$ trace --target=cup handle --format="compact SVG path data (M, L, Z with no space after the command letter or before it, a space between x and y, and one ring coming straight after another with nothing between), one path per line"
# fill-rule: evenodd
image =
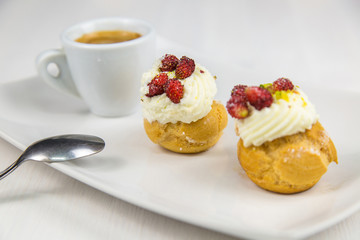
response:
M75 96L80 97L80 96L72 78L67 61L64 51L61 49L54 49L52 50L47 50L39 54L36 60L36 64L38 72L41 78L48 84L59 91L68 93ZM51 63L55 64L58 69L58 74L54 75L50 73L48 67Z

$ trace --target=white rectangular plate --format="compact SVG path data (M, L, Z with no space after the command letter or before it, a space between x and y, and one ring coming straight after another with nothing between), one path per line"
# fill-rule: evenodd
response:
M22 149L36 140L50 136L68 133L81 133L98 135L106 141L106 147L102 153L88 158L60 164L52 164L51 166L68 175L113 196L158 213L200 226L241 237L276 239L283 238L302 238L322 230L352 214L360 208L360 152L358 143L360 115L352 106L360 106L360 94L337 90L304 88L320 114L320 120L332 137L338 150L339 164L331 164L328 171L314 188L302 193L291 195L282 195L264 191L253 184L246 176L237 161L236 146L238 139L235 135L231 118L224 134L216 146L204 153L187 155L176 154L165 150L154 144L148 139L143 129L141 113L122 118L101 118L91 114L81 100L57 92L46 85L37 77L0 85L0 136ZM254 74L215 63L203 57L203 65L216 72L219 92L217 98L225 103L233 85L240 83L245 78L249 84L254 78ZM161 40L162 50L159 50L159 55L166 53L183 53L196 60L202 58L174 44ZM258 81L269 82L275 79L261 78L257 75ZM255 86L261 82L252 82Z

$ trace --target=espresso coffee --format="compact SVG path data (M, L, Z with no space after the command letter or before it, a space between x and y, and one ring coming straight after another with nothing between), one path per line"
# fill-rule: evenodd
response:
M87 33L83 35L79 38L74 41L76 41L81 43L94 44L107 44L123 42L132 40L140 37L142 36L138 33L129 31L121 30L114 30L110 31L100 31L89 33Z

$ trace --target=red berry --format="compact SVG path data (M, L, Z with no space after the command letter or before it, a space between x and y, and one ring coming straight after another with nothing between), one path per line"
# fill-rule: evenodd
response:
M165 85L168 80L168 77L166 73L160 73L153 78L149 84L148 82L149 89L149 93L145 95L148 97L151 97L163 94Z
M242 84L238 85L234 86L234 87L231 92L231 96L235 95L242 96L246 98L245 89L248 87L245 85L240 85Z
M249 110L247 105L246 100L243 99L243 97L237 95L233 95L227 103L226 107L228 112L231 116L235 118L240 119L246 118L249 114Z
M183 56L180 60L180 61L176 68L175 73L176 77L179 79L184 79L190 76L191 76L195 69L195 64L194 60L189 58L185 56Z
M161 62L160 71L174 71L176 68L179 62L179 59L175 56L170 54L166 54L162 59Z
M163 86L168 80L168 75L165 73L161 73L157 75L152 79L153 80L149 83L152 84L154 84L159 86Z
M163 94L164 92L164 91L163 87L162 87L155 85L151 84L153 85L149 85L149 93L144 96L151 97L152 97Z
M255 109L260 110L266 107L270 107L273 102L273 98L270 92L266 89L259 87L247 87L245 91L246 96L249 102Z
M184 87L178 79L170 79L165 85L165 91L167 96L172 102L176 104L180 102L180 101L183 97L184 91Z
M280 78L273 82L273 86L272 87L273 91L282 91L293 90L294 88L294 86L290 80L286 78Z

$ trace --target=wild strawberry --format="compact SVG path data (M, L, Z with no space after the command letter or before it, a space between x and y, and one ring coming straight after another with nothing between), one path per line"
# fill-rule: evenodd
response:
M153 78L149 84L148 82L149 89L149 93L145 95L148 97L151 97L163 94L165 85L168 80L168 77L166 73L160 73Z
M161 86L156 85L152 84L150 85L149 86L149 93L144 96L151 97L152 97L163 94L164 92L164 88Z
M159 86L163 86L168 80L168 75L165 73L161 73L157 75L152 79L153 80L149 83L152 84L154 84Z
M184 93L184 87L178 79L169 79L165 85L165 91L167 96L172 102L176 104L180 102L180 101L183 97Z
M231 96L236 95L244 97L246 99L245 89L248 87L246 85L242 85L240 84L235 86L234 87L231 92Z
M266 89L259 87L247 87L245 91L246 96L250 104L256 108L254 109L260 110L266 107L270 107L273 102L273 98L270 92Z
M293 90L294 88L294 86L290 80L286 78L280 78L273 82L272 90L275 91L282 91Z
M175 74L178 79L184 79L190 76L191 76L195 69L195 64L194 60L189 58L185 56L183 56L180 60L180 61L175 70Z
M249 110L246 101L242 96L234 95L233 95L227 103L226 107L229 114L233 117L238 119L242 119L246 118L249 114Z
M174 71L179 62L179 60L176 56L169 54L167 54L162 58L160 67L160 71Z

